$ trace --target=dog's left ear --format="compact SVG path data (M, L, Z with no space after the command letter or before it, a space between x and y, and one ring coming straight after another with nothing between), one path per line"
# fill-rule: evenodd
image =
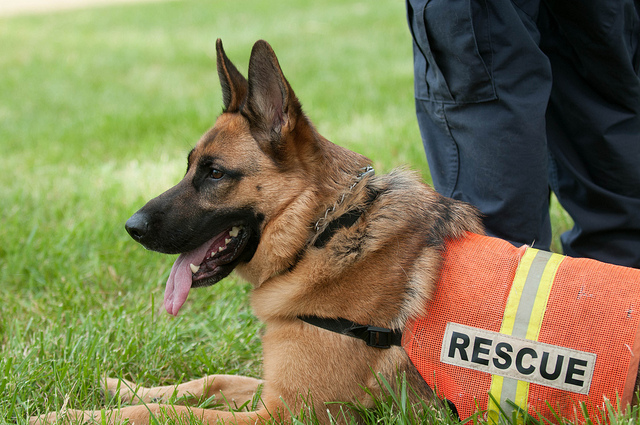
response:
M300 103L293 92L281 69L277 58L271 46L265 40L259 40L253 47L249 63L248 78L249 87L247 101L244 110L249 119L254 137L260 142L268 142L272 144L278 144L282 139L285 132L294 128L297 118L302 115Z
M217 39L216 45L217 59L217 68L222 90L224 109L225 112L238 112L247 95L248 89L248 83L244 76L240 73L232 62L228 58L223 48L221 39Z

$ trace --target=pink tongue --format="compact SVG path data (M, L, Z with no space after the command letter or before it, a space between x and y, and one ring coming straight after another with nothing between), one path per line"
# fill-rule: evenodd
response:
M180 255L174 263L169 277L167 281L164 297L164 305L167 312L172 315L176 316L179 310L186 300L192 284L192 272L190 268L190 264L199 265L201 264L208 250L211 245L212 241L208 241L207 243L192 251Z

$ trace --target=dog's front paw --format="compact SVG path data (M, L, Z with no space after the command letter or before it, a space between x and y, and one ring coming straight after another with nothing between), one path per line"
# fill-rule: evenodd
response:
M29 425L41 425L57 423L63 423L66 416L64 412L52 412L43 415L33 416L28 419Z
M63 424L88 424L99 423L101 417L100 412L75 410L73 409L66 409L59 411L37 416L30 417L28 421L29 425Z
M55 413L44 414L46 415L33 416L29 417L28 420L29 425L40 425L47 424L55 422L55 414L58 412L53 412ZM50 418L53 414L54 417Z
M143 395L145 388L138 386L134 383L123 379L110 378L105 376L102 382L101 388L103 392L106 402L114 399L118 399L122 402L127 403L137 402L139 398Z

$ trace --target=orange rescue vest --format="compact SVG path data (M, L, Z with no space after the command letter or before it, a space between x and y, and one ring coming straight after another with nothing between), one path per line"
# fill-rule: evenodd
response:
M411 321L404 331L403 346L422 376L440 398L445 398L454 404L462 420L479 410L492 415L500 409L509 416L517 406L535 417L556 421L556 415L575 421L585 421L580 406L581 401L591 418L600 418L605 400L625 406L632 400L640 356L640 270L611 265L588 259L576 259L525 247L517 248L500 239L471 234L467 237L448 242L440 281L423 317Z

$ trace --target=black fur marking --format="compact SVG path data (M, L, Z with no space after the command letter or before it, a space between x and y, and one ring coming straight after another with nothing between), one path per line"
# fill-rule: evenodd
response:
M327 243L340 228L353 226L362 215L366 213L366 209L370 207L386 189L378 190L367 186L367 193L368 197L366 203L360 208L350 210L328 224L325 229L316 239L312 246L320 249L326 246ZM335 255L344 257L355 254L356 256L361 253L363 243L366 238L366 233L361 233L356 242L348 246L344 246L345 250ZM296 254L292 263L288 268L286 272L292 272L304 256L309 246L308 244Z
M448 224L454 219L453 214L453 201L444 197L440 197L437 203L434 204L433 209L433 215L434 217L432 226L430 226L429 231L426 237L427 246L435 247L440 249L444 247L445 240L444 239L448 234Z
M363 206L348 211L332 221L328 224L320 235L318 235L314 243L314 247L319 248L323 248L326 244L340 228L353 226L355 223L382 193L370 187L367 187L367 198ZM349 249L349 251L354 251L354 249ZM359 243L357 251L359 251Z
M347 212L336 219L332 220L326 227L322 233L317 237L314 243L314 247L319 248L323 248L326 244L333 236L338 229L345 227L351 227L360 217L364 211L360 209L356 209Z

